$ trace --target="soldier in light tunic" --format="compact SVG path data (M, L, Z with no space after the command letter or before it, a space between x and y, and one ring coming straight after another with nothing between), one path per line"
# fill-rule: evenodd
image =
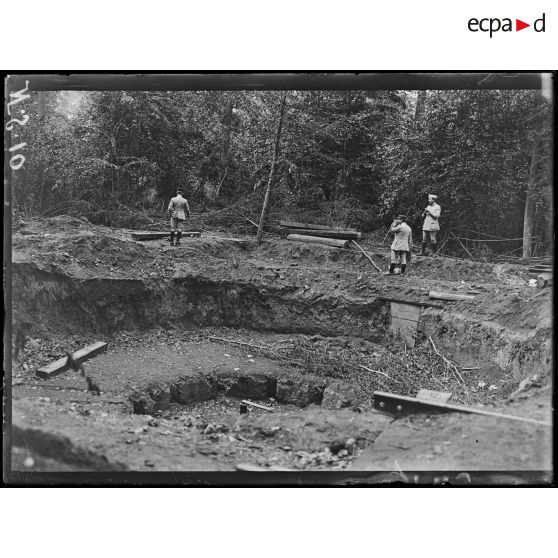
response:
M437 247L437 233L440 229L439 223L439 219L441 212L441 207L435 201L438 196L431 194L428 195L429 204L425 209L422 215L424 219L422 230L422 234L421 255L426 255L426 250L429 239L432 247L432 252L436 255Z
M412 231L410 227L406 222L406 217L403 215L399 215L394 221L390 228L390 232L395 234L391 249L391 261L389 271L383 273L389 275L394 274L397 266L401 276L406 274L407 256L410 252L412 247Z
M168 208L170 219L170 225L171 229L170 236L170 243L172 247L174 244L174 239L176 233L176 246L180 244L181 231L186 219L186 214L189 218L191 216L188 201L182 197L183 189L177 189L177 195L171 199Z

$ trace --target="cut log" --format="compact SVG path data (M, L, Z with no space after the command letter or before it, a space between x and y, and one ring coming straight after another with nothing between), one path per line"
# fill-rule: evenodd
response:
M298 229L282 228L278 230L282 235L295 234L300 234L310 236L316 236L320 237L341 239L360 240L363 234L355 231L334 230L330 229L325 230Z
M161 239L170 237L170 232L147 232L143 233L131 233L132 239L138 241L144 241ZM182 237L201 237L201 232L197 231L182 231L181 234Z
M452 301L469 301L474 299L476 297L473 295L468 295L452 293L446 293L434 291L429 291L429 297L433 299Z
M349 244L350 240L336 239L311 236L295 234L291 234L287 236L287 240L307 243L311 243L320 244L332 247L341 248L346 248Z
M248 400L242 400L242 403L260 409L270 412L273 412L273 409L269 407L255 403L252 402Z
M349 227L339 227L329 226L314 224L294 222L281 220L280 225L281 227L302 229L319 230L345 231L350 232L358 232L357 229Z
M553 282L553 276L550 274L541 274L537 276L537 287L539 288L543 288L547 287L552 286Z
M36 372L37 376L44 379L49 379L63 372L69 368L68 358L64 357L43 367L39 368ZM98 342L77 351L71 355L75 362L81 363L90 358L107 350L107 342Z

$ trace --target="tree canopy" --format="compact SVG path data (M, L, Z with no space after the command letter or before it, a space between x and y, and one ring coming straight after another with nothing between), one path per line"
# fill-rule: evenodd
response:
M367 232L387 226L395 214L406 213L410 224L418 229L428 193L436 193L443 209L442 222L444 228L506 239L522 237L526 211L531 212L532 238L548 248L552 243L551 182L551 105L536 91L460 90L452 91L293 91L287 92L280 146L275 164L271 204L275 210L330 224L353 225ZM19 130L30 149L25 167L12 173L14 210L31 215L80 212L89 217L124 206L159 212L177 186L183 187L193 207L203 210L251 201L261 207L272 164L281 93L275 91L200 91L34 92L26 108L31 120ZM496 242L489 248L499 249Z

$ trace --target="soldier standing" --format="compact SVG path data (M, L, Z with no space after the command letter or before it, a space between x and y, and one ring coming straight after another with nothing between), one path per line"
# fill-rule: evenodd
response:
M177 195L171 199L168 208L170 219L170 225L171 229L170 236L170 243L172 247L174 244L174 239L176 233L176 246L180 245L180 240L183 223L185 222L186 216L191 217L188 201L182 196L182 189L177 189Z
M389 275L394 274L397 265L399 267L401 276L406 274L407 255L410 251L412 246L412 231L410 227L406 222L406 217L403 215L399 215L394 221L390 228L390 232L395 234L391 249L391 261L389 271L383 273Z
M440 229L439 223L439 219L441 212L441 207L436 202L437 196L429 193L428 198L428 205L425 209L422 215L424 219L422 230L421 256L426 254L426 249L429 239L431 244L433 253L436 254L437 248L437 233Z

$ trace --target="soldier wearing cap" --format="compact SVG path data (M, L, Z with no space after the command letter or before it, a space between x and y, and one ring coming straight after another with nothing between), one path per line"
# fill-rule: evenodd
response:
M428 198L429 203L422 214L422 218L424 219L422 230L422 234L421 255L425 255L429 239L430 241L433 253L435 254L437 249L437 233L440 229L439 223L439 219L441 212L441 207L436 202L437 196L429 193Z
M398 215L390 227L390 232L395 234L391 249L391 261L389 271L383 273L389 275L394 274L397 266L399 266L400 274L404 276L406 272L407 256L411 252L412 244L412 231L410 227L406 222L406 217L403 215Z
M174 244L174 239L176 233L176 245L178 246L180 242L181 232L183 224L186 220L186 216L191 217L188 201L182 197L183 189L177 189L177 195L171 199L168 208L170 219L170 225L171 229L170 236L170 243L172 247Z

